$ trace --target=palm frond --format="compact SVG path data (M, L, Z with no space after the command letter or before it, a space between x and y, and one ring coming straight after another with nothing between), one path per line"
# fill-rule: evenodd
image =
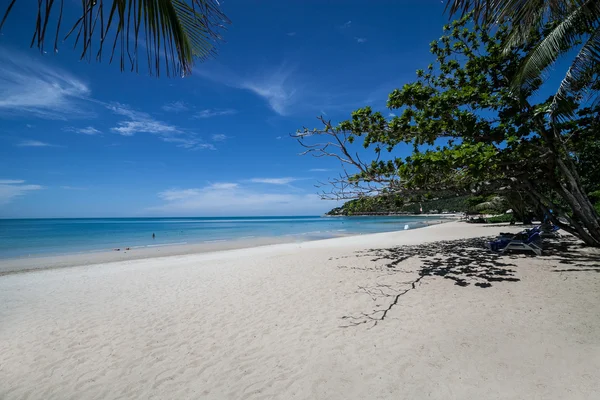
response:
M551 108L553 113L558 114L565 114L569 97L576 96L581 97L594 81L598 79L600 60L600 25L589 37L580 50L566 74L560 85L558 90L554 97ZM596 97L595 102L600 101L600 96L597 91L592 91L592 95Z
M526 42L533 31L538 31L544 23L548 12L546 5L546 0L532 0L526 3L527 7L523 7L510 13L505 8L504 12L511 21L511 28L505 44L504 45L504 52L507 53L511 52L514 48Z
M532 81L536 80L542 76L549 66L553 64L561 54L576 44L582 33L582 24L587 23L588 15L588 9L585 7L578 7L571 10L568 16L554 27L545 36L540 42L536 44L523 61L519 72L513 80L512 85L512 90L517 91L523 86L528 86ZM587 3L591 3L595 0L588 0Z
M131 70L138 71L139 62L138 51L140 47L145 48L149 73L159 75L163 65L167 75L180 76L190 74L195 60L203 61L215 55L217 43L222 40L221 33L230 22L222 11L218 0L81 0L81 14L64 37L65 40L74 35L74 47L81 46L81 59L91 59L93 46L98 46L95 57L99 62L103 56L106 39L111 38L110 62L117 53L120 59L120 67L123 71L128 62ZM37 46L43 53L51 12L59 6L54 43L54 51L58 51L64 0L38 0L38 10L36 18L36 28L30 46ZM6 10L0 25L1 29L17 0L12 0Z
M476 22L488 22L493 19L493 16L497 11L503 0L450 0L446 5L446 10L450 16L458 15L461 17L472 11Z
M462 17L473 10L475 21L479 23L494 24L501 22L507 19L514 23L513 26L524 24L527 25L532 21L536 20L541 8L556 13L565 7L566 0L452 0L447 3L446 8L451 17L459 13ZM576 2L581 0L572 0Z

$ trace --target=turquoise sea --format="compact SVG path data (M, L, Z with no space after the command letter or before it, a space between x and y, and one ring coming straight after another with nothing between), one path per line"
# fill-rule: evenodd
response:
M224 217L202 218L115 218L73 219L8 219L0 220L0 258L8 258L98 251L128 247L133 248L236 240L241 239L279 237L289 237L290 241L312 240L347 235L404 230L407 224L410 230L424 226L429 217L315 217Z

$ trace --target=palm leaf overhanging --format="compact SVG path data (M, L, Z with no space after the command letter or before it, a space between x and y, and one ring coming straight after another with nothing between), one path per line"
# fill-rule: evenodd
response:
M545 31L541 39L526 57L513 83L513 90L517 91L522 88L527 87L536 80L544 77L548 70L558 58L577 46L581 45L555 95L549 111L561 115L569 114L570 97L580 98L586 95L587 90L598 81L600 60L600 1L596 0L454 0L448 3L447 8L451 14L473 12L476 23L493 24L503 21L510 21L511 30L507 45L507 50L524 42L532 32Z
M215 55L217 43L222 40L220 33L230 22L222 11L217 0L81 0L81 15L63 37L61 27L65 0L37 0L38 8L35 29L30 46L35 46L44 51L49 25L55 25L54 42L54 52L58 51L59 42L75 35L75 47L81 44L81 59L89 59L95 56L96 60L101 61L105 45L110 47L110 62L119 53L121 71L125 70L127 64L132 71L138 71L139 63L138 50L142 46L145 50L149 73L159 75L163 64L167 75L176 76L184 76L190 74L195 60L203 61ZM11 0L0 23L1 30L17 0Z

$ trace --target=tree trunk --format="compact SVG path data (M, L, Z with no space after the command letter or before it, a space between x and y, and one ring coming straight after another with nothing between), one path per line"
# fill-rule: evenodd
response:
M554 189L567 203L575 218L564 215L567 220L568 224L562 223L556 214L556 211L562 208L535 188L530 181L528 185L530 189L528 193L533 202L537 204L549 217L553 223L568 232L579 238L587 245L595 247L600 247L600 241L590 233L586 226L580 223L581 218L576 203L575 197L561 187L565 185L555 185ZM555 212L550 212L551 207Z
M571 170L562 160L557 159L557 164L563 175L566 182L559 182L556 188L558 193L569 205L573 213L573 220L582 225L594 242L590 244L600 248L600 217L594 208L590 200L581 188L576 171Z

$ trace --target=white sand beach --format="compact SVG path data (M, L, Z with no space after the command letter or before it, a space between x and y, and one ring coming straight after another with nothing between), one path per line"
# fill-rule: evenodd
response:
M484 250L470 250L470 238L490 236L511 228L451 222L411 231L378 234L205 253L104 263L70 268L56 268L0 276L0 399L14 399L496 399L599 399L600 389L600 253L592 250L555 249L540 257L521 255L494 256ZM369 251L401 246L395 251ZM463 242L431 243L458 240Z

